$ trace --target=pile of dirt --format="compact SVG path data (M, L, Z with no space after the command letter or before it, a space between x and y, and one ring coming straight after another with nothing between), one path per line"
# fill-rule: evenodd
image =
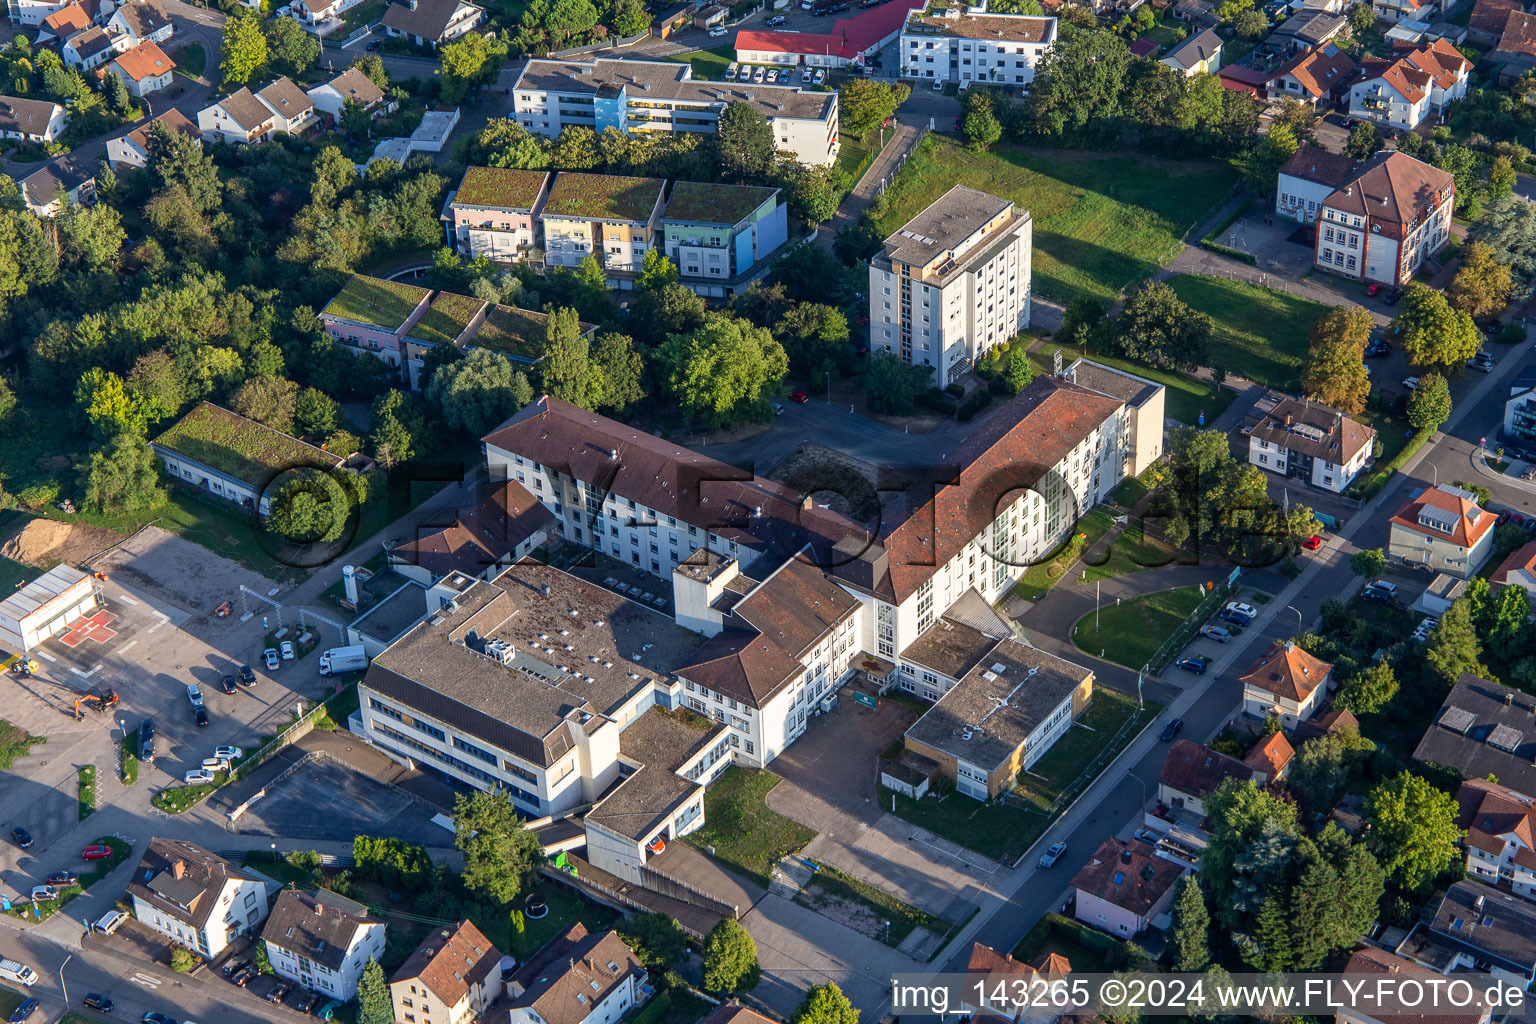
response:
M41 568L49 568L62 562L78 565L93 555L122 540L122 536L111 530L86 524L62 522L45 518L33 518L7 539L0 548L0 555L13 560Z

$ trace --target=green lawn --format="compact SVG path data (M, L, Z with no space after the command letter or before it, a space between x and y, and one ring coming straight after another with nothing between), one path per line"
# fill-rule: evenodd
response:
M1246 282L1200 275L1177 275L1168 282L1183 302L1210 315L1216 322L1209 363L1268 387L1289 391L1299 389L1299 373L1308 349L1308 332L1328 307L1309 299Z
M1155 593L1128 601L1117 606L1112 604L1087 614L1074 626L1072 639L1081 650L1138 670L1150 660L1170 635L1193 613L1200 603L1202 595L1195 586ZM1095 616L1099 625L1095 629Z
M1073 534L1067 541L1043 560L1029 567L1014 588L1015 595L1029 601L1039 601L1051 587L1074 568L1083 551L1098 541L1113 524L1111 517L1103 512L1094 509L1079 521Z
M873 210L879 235L887 236L957 183L1016 200L1033 217L1033 290L1061 302L1088 295L1110 303L1122 288L1172 259L1182 249L1182 235L1199 223L1224 199L1239 176L1233 167L1212 161L1182 161L1096 152L1034 151L1003 144L978 153L932 133L922 143Z
M1167 417L1188 425L1197 425L1202 411L1208 423L1222 413L1237 395L1234 391L1218 386L1214 382L1173 371L1144 366L1116 357L1086 352L1082 347L1048 342L1037 352L1030 355L1038 374L1052 373L1052 352L1059 347L1063 353L1063 365L1069 365L1076 358L1086 355L1094 361L1141 376L1165 386L1165 412Z
M661 61L677 63L690 63L694 79L717 81L723 80L725 68L735 60L734 46L726 45L712 48L684 52L668 56L649 58Z
M26 755L32 746L45 743L46 737L34 736L4 720L0 720L0 770L9 770L16 759Z
M869 138L860 139L850 134L840 135L840 147L835 163L836 169L846 172L855 184L873 159L881 137L878 132L873 132Z
M377 20L382 18L388 6L388 0L364 0L366 1L342 13L342 18L344 25L344 30L348 33Z
M206 66L207 52L200 42L189 42L170 55L177 65L175 74L194 80L201 77Z
M1108 551L1096 556L1102 560L1097 564L1085 564L1080 567L1086 571L1086 583L1179 563L1180 552L1152 538L1145 537L1140 530L1128 528L1113 539Z
M1070 730L1064 735L1028 770L1020 773L1016 794L1044 812L1061 807L1093 779L1083 775L1097 765L1101 770L1139 731L1135 723L1148 723L1161 709L1161 705L1147 700L1138 719L1136 700L1113 690L1097 686L1089 706Z
M1045 916L1029 931L1013 952L1014 957L1028 964L1044 954L1053 952L1065 956L1070 962L1075 973L1104 973L1108 971L1107 954L1116 940L1074 919L1053 913Z
M1023 807L1011 802L984 803L959 793L951 787L942 798L926 797L919 802L882 787L880 799L883 807L889 808L894 797L897 816L935 834L951 840L978 853L1010 863L1024 852L1045 830L1052 819L1045 813Z
M82 821L96 810L96 769L92 764L79 767L77 774L78 820Z
M688 835L687 840L699 847L714 846L716 858L765 887L769 884L772 864L780 857L797 852L816 837L815 831L767 808L764 798L781 780L768 771L732 766L706 792L706 826Z
M4 1014L7 1019L10 1015L23 1000L23 995L9 988L0 987L0 1014Z
M516 934L509 914L499 909L492 918L483 916L475 922L489 940L499 948L523 959L580 921L591 931L600 932L612 927L615 915L612 911L585 898L568 886L551 881L541 880L529 889L543 897L550 911L544 918L524 920L524 932Z

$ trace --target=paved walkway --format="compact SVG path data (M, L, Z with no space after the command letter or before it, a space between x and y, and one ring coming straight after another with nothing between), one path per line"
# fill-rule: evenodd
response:
M829 249L838 232L844 228L854 225L879 195L885 184L897 171L922 138L922 127L909 115L905 121L898 114L898 122L894 130L889 131L889 138L854 187L844 199L834 217L817 236L818 244Z

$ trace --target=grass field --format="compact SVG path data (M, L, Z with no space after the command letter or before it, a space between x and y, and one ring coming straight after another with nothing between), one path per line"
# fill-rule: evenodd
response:
M1025 600L1037 601L1073 568L1084 551L1098 541L1113 523L1111 516L1093 509L1078 522L1076 531L1066 542L1044 559L1028 568L1014 588L1014 593Z
M732 766L706 792L706 825L686 838L698 847L714 846L717 859L766 887L769 883L772 863L780 857L798 851L816 837L815 831L769 809L765 802L766 796L781 780L768 771Z
M1146 664L1168 638L1200 604L1201 596L1197 587L1186 587L1152 594L1090 612L1074 626L1072 639L1080 649L1134 669ZM1095 629L1095 616L1099 625Z
M1208 422L1221 414L1237 395L1234 391L1221 387L1209 380L1189 376L1173 371L1149 367L1118 358L1087 352L1081 347L1048 342L1037 352L1030 356L1038 374L1050 374L1052 365L1051 353L1058 347L1063 351L1063 365L1069 365L1075 359L1085 355L1097 362L1132 373L1166 386L1165 411L1168 418L1190 425L1198 424L1200 413L1204 413Z
M673 55L648 58L672 63L690 63L694 79L722 81L725 68L734 61L734 47L727 45L707 49L695 50Z
M875 132L868 138L862 140L849 134L840 136L840 147L834 166L848 174L855 183L872 161L880 139L879 133Z
M1215 162L1191 162L1087 152L1037 152L1014 146L994 146L990 151L976 152L930 133L874 209L879 234L891 233L957 183L1015 200L1033 219L1033 291L1062 302L1087 295L1108 302L1126 285L1172 259L1181 250L1183 233L1203 221L1239 178L1235 169Z
M202 44L197 42L189 42L176 51L172 56L177 65L174 74L194 80L201 77L206 66L207 54Z
M46 737L34 736L4 720L0 720L0 770L9 770L16 759L26 755L32 746L45 743Z
M1323 304L1285 292L1241 281L1201 275L1177 275L1168 282L1182 301L1214 318L1216 326L1210 349L1210 364L1268 387L1289 391L1299 390L1299 373L1308 349L1308 331L1328 309Z
M1114 577L1179 563L1180 552L1152 538L1145 537L1140 531L1126 530L1113 539L1107 552L1102 553L1098 564L1084 563L1081 567L1086 574L1085 581L1089 583Z

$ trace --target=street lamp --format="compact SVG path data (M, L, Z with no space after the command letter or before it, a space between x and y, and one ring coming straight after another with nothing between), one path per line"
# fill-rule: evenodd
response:
M1287 605L1285 610L1293 611L1298 616L1298 632L1304 632L1304 625L1300 611L1291 605Z
M65 959L58 969L58 973L65 1006L68 1007L69 1001L64 975L64 968L72 958L72 952Z
M278 857L276 851L275 842L270 844L272 859L274 864L278 862Z

